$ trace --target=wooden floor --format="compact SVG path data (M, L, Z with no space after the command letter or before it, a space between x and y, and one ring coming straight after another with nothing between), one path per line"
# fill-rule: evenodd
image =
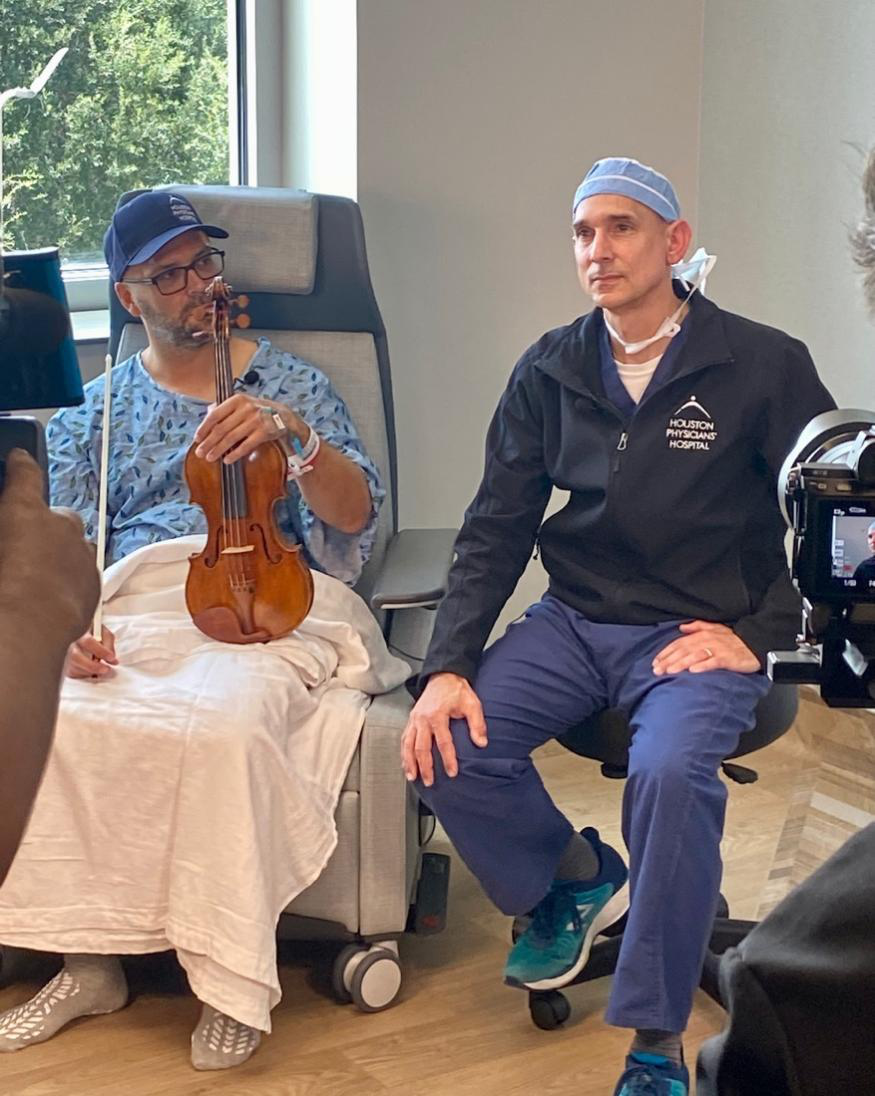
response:
M383 1013L367 1015L333 1002L328 987L329 950L300 945L284 949L280 958L284 998L273 1014L274 1031L247 1065L225 1073L196 1073L188 1063L188 1039L199 1009L169 957L139 960L129 968L135 996L120 1014L81 1021L46 1044L0 1058L0 1096L135 1096L225 1094L237 1096L499 1096L610 1096L628 1043L628 1033L603 1026L601 1016L610 986L607 980L570 989L573 1017L561 1031L543 1032L532 1027L522 993L504 987L499 977L508 942L508 923L490 907L463 865L453 859L449 930L440 936L402 941L405 982L400 1003ZM805 702L801 726L754 759L762 779L752 787L731 786L725 846L725 890L736 917L757 915L799 778L811 768L811 728L822 722L840 733L842 716ZM622 783L601 779L596 767L552 745L539 752L539 768L559 804L576 824L597 824L607 840L619 843L619 811ZM699 994L686 1040L687 1061L694 1062L699 1043L722 1027L722 1010ZM0 990L0 1008L9 1008L34 992L45 972L32 971L29 980ZM431 847L444 852L447 843L438 836Z

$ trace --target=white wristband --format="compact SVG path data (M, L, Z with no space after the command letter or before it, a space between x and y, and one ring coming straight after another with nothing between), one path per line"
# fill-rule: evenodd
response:
M287 452L287 478L298 479L313 469L313 465L321 447L321 437L310 427L306 444L302 446L297 437L293 437L292 443L296 452Z

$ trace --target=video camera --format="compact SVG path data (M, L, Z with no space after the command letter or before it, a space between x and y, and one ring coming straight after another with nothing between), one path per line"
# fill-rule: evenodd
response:
M22 448L31 453L42 468L46 495L48 499L48 481L45 439L42 425L36 417L8 414L13 411L47 409L78 404L83 401L82 384L75 347L70 331L69 313L57 247L23 252L7 252L0 257L0 492L3 486L6 454L13 448Z
M778 485L780 507L793 533L792 576L803 598L802 631L797 640L797 651L769 653L768 674L775 682L818 683L823 700L832 707L875 707L875 411L839 410L819 415L808 424L782 467Z

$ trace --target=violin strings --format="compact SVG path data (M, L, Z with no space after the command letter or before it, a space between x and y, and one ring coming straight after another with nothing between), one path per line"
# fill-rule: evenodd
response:
M238 545L242 546L248 543L248 536L245 530L246 513L248 506L245 471L242 460L234 462L231 466L235 487L235 533ZM245 586L247 580L251 575L251 562L248 554L237 554L237 572L238 582L241 586ZM227 395L231 397L233 388L233 378L230 354L230 343L226 342L227 366L225 375Z
M225 547L240 549L246 545L248 538L244 528L248 510L245 472L240 460L227 465L223 459L221 471L222 507L224 523ZM232 396L233 378L231 364L228 286L217 276L209 289L213 305L213 328L215 348L216 386L216 400L219 404ZM232 592L246 589L252 576L251 562L248 555L241 551L232 551L223 557Z
M237 486L238 482L235 466L225 464L223 460L221 468L222 504L224 522L225 544L233 548L241 546L241 539L237 519L240 499ZM220 317L216 315L216 386L217 404L225 401L229 396L230 360L226 325L219 338ZM242 568L238 553L231 553L230 566L232 583L235 578L239 581ZM214 299L214 310L219 306Z
M227 478L230 485L231 504L233 513L230 520L230 538L232 546L241 548L243 541L240 526L240 518L242 495L238 463L228 465L223 463L223 476ZM230 379L231 375L229 345L227 340L223 340L221 346L221 397L223 401L230 397ZM234 553L233 568L239 578L244 568L239 553Z

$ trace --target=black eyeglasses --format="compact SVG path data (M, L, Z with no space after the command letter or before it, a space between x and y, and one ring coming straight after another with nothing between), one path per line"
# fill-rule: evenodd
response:
M163 295L172 295L187 288L189 271L193 271L202 280L207 282L224 271L224 251L212 249L187 265L171 267L150 278L140 279L123 279L124 284L152 284Z

